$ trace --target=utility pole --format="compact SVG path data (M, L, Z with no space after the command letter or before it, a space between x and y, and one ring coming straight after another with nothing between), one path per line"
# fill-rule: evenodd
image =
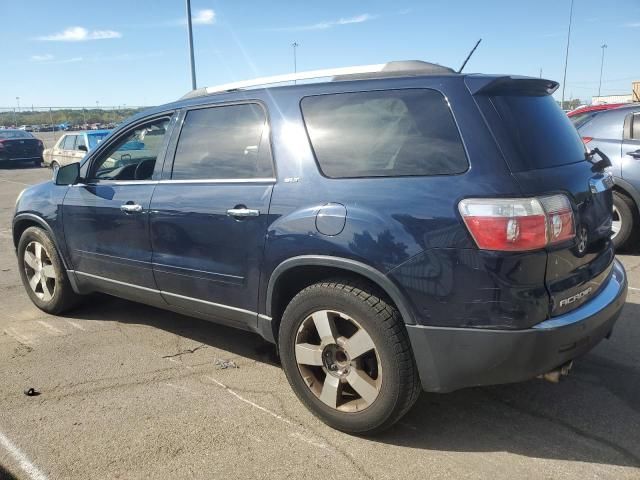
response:
M186 0L187 25L188 27L188 38L189 46L190 62L191 76L192 90L195 90L197 87L196 80L195 65L194 50L193 41L192 20L190 0Z
M562 90L561 104L561 108L564 109L565 91L568 60L569 51L570 43L571 30L573 10L574 0L571 0L569 20L567 38L565 58L564 72Z
M16 97L17 107L17 111L18 117L20 114L20 97L18 96ZM18 126L17 124L18 120L16 118L16 127Z
M542 74L543 70L544 69L540 68L539 73L539 78L542 78Z
M601 47L602 51L601 62L600 77L599 81L598 96L599 98L601 95L601 90L603 71L603 67L604 61L605 49L609 47L605 44L604 43Z
M295 40L291 45L293 48L294 71L294 74L298 73L297 72L297 47L299 47L299 45ZM294 79L294 84L297 83Z

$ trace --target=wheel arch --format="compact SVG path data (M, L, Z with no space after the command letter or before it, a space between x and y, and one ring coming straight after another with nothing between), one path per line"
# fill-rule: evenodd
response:
M625 195L631 199L635 203L636 210L635 214L640 214L640 192L631 184L623 179L614 176L615 180L613 190Z
M349 259L338 257L315 255L293 257L284 261L275 268L270 276L266 292L265 305L266 315L272 318L271 325L275 339L279 326L280 317L291 298L306 286L326 278L336 277L340 274L356 278L362 278L375 287L393 303L399 311L405 324L414 325L416 322L407 300L395 284L388 277L378 270L364 263ZM302 282L296 281L293 287L287 280L299 280L301 273L305 278Z
M65 269L69 269L67 261L58 244L57 239L50 225L42 218L36 214L28 213L22 213L15 216L13 220L13 225L12 232L14 247L17 249L20 239L25 230L30 227L39 227L46 231L49 235L56 249Z

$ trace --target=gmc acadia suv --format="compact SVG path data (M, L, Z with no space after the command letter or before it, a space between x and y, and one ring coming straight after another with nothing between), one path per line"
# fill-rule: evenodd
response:
M393 62L383 65L301 73L196 90L179 101L143 112L113 132L79 164L70 164L54 172L54 181L27 188L18 199L12 230L23 283L33 303L44 311L57 315L72 307L83 294L98 291L252 331L277 344L284 372L297 396L315 415L338 430L370 434L392 425L412 406L420 391L447 392L465 387L521 381L562 370L610 334L626 299L627 277L611 246L612 181L594 152L587 152L575 129L550 95L558 87L554 81L510 76L458 74L447 68L422 62ZM277 86L273 83L330 76L329 82Z

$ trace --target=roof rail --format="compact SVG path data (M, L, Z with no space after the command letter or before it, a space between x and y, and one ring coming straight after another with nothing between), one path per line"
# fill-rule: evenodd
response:
M201 88L188 92L182 99L192 98L210 94L219 93L255 87L304 80L332 77L336 80L342 80L372 78L377 78L385 76L416 75L443 74L456 74L451 68L421 61L399 61L387 63L316 70L264 77Z

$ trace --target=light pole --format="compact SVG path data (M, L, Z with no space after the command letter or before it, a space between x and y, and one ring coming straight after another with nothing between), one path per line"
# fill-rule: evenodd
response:
M601 64L600 75L598 92L598 96L599 98L601 94L601 90L603 71L603 67L604 61L605 49L609 47L605 44L603 44L602 46L601 44L602 53L601 60Z
M301 46L295 41L291 44L291 45L293 49L294 72L295 75L297 72L297 47ZM294 80L294 84L298 83L296 82L298 81Z
M562 89L561 104L561 108L565 109L564 108L565 91L568 60L570 41L571 31L572 19L574 0L571 0L569 20L567 38L565 58L564 72Z
M192 90L197 89L195 67L194 49L193 42L192 21L190 0L186 0L187 25L188 27L188 38L189 46L190 62L191 76Z
M16 121L16 127L18 126L17 123L20 112L20 97L18 96L16 96L17 108L17 114L18 116L15 121Z

